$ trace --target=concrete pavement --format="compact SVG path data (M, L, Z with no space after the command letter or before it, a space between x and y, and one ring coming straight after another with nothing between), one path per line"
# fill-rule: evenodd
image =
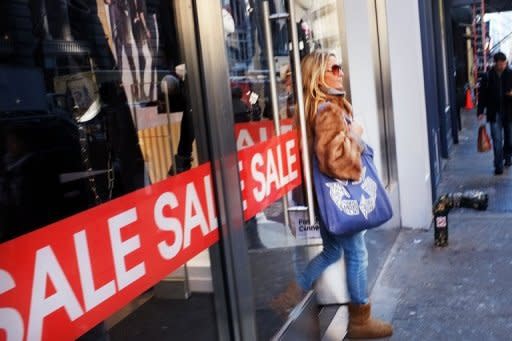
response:
M464 112L462 116L463 128L460 134L460 143L453 146L450 157L445 165L438 193L474 189L486 191L489 195L489 209L484 212L462 209L452 210L449 216L449 245L444 248L434 247L434 229L424 230L402 229L381 271L371 294L375 315L392 321L396 332L389 340L512 340L512 168L506 168L503 175L495 176L492 161L492 152L482 154L476 153L476 140L477 124L474 112Z

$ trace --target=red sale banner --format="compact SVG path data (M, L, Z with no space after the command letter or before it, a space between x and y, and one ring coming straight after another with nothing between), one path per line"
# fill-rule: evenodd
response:
M240 176L245 220L248 220L283 196L291 190L301 184L302 178L301 173L299 144L296 131L292 131L279 136L276 136L265 142L243 149L238 152Z
M56 223L0 245L0 340L73 340L114 313L188 260L219 240L217 215L215 210L210 165L204 165L63 220Z
M217 214L215 209L210 164L206 164L73 216L0 245L0 340L70 340L75 339L123 307L136 297L219 239ZM239 151L239 165L245 220L249 219L273 203L302 182L298 139L295 130L271 139L273 126L268 126L268 135L252 135L252 146ZM256 133L250 128L241 126L240 135Z
M237 147L239 151L245 148L250 147L261 142L264 142L275 135L274 125L272 120L262 120L262 121L239 123L235 125L235 135ZM283 119L281 122L281 133L286 133L292 130L293 126L293 119Z

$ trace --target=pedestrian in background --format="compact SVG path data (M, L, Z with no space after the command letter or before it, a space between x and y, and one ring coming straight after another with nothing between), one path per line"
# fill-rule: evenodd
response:
M493 143L494 163L494 171L495 175L503 174L503 166L510 167L512 163L512 72L509 68L506 56L503 52L499 52L494 55L494 66L485 76L481 83L477 114L479 120L483 120L486 114L486 116L491 128L491 135Z

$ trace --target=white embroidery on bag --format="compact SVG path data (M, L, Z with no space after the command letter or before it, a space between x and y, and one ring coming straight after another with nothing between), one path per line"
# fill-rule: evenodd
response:
M343 200L342 199L341 204L336 204L348 215L358 215L359 213L359 208L357 200Z
M366 176L366 167L363 167L361 178L356 181L344 181L338 180L337 181L324 184L329 188L329 195L338 208L347 215L353 216L361 214L367 219L369 214L375 210L377 195L377 184L373 178ZM362 193L359 202L352 197L345 187L350 183L356 186L360 184L364 192L368 194L367 198Z
M364 191L370 195L370 197L376 197L377 193L377 185L375 181L372 178L368 177L367 177L361 186Z
M373 197L365 198L362 194L361 198L361 202L360 200L359 207L361 212L365 218L366 219L368 219L368 215L375 209L375 197Z

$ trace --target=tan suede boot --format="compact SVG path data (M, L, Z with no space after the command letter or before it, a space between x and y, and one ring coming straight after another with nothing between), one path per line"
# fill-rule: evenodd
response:
M352 339L361 339L382 338L391 336L393 332L392 325L380 320L371 318L371 304L365 304L360 305L356 304L348 304L349 316L349 320L347 338Z
M301 301L305 294L304 290L302 290L296 282L292 282L288 284L285 290L271 300L270 307L275 311L283 318L287 318L291 310Z

